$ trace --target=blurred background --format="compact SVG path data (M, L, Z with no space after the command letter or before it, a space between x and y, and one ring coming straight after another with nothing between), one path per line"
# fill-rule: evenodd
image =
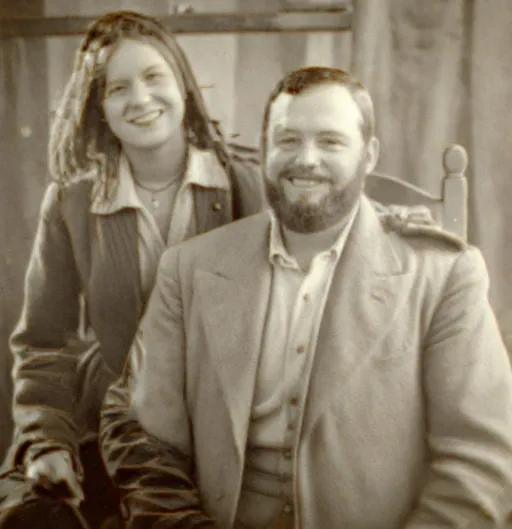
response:
M177 31L178 39L186 51L202 87L212 116L220 121L225 132L242 144L257 145L263 106L273 85L286 71L305 65L320 64L347 68L360 77L374 96L382 153L378 169L415 183L437 194L443 174L441 159L443 149L450 143L461 143L469 152L469 238L485 255L491 278L490 298L506 341L512 347L512 285L509 261L512 249L512 177L512 147L508 145L512 134L512 6L511 0L355 0L351 1L233 0L190 0L180 3L167 0L0 0L0 447L1 458L10 440L10 353L6 342L20 311L25 268L32 243L42 194L48 182L46 155L48 128L52 110L67 78L81 35L55 35L48 17L96 17L108 11L124 8L137 9L160 16L187 11L208 16L201 25ZM235 22L236 30L215 15L240 14ZM18 17L30 17L24 27L31 33L20 36ZM255 20L268 31L248 31Z

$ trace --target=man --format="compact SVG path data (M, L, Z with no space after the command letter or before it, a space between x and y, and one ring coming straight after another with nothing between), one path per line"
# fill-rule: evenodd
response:
M105 462L122 495L128 527L271 529L480 529L500 527L507 514L512 473L512 377L509 360L487 298L488 276L480 252L435 229L387 230L363 192L365 176L375 168L379 150L370 95L358 81L343 71L327 68L305 68L287 75L271 94L263 121L262 153L270 210L169 250L161 261L157 283L133 348L129 374L108 392L102 423L102 445Z

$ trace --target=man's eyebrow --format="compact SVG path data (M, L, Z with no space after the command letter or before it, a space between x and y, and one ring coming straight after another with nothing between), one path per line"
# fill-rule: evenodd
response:
M347 134L337 130L327 129L325 130L321 131L320 130L319 135L324 136L336 136L346 141L350 141L351 139Z
M284 126L280 124L279 124L274 128L275 132L293 132L296 130L292 128L287 126Z

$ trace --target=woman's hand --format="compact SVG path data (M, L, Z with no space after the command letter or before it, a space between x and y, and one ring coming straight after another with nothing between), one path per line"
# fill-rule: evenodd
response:
M41 455L29 463L26 470L26 478L37 492L54 496L60 499L65 499L71 502L78 507L84 498L82 488L78 476L74 469L71 454L66 450L56 450Z

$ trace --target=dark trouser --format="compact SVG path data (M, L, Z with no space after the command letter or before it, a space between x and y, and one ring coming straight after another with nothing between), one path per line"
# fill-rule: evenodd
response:
M35 496L30 487L25 481L22 473L18 471L12 471L2 477L0 481L0 529L55 529L59 528L68 529L87 527L83 522L87 523L91 529L100 529L107 520L111 520L112 525L108 525L109 529L120 527L113 523L119 512L119 505L118 496L104 468L96 442L88 442L81 447L81 459L85 473L84 480L82 484L85 498L80 507L80 512L84 520L75 515L66 502L59 502Z

